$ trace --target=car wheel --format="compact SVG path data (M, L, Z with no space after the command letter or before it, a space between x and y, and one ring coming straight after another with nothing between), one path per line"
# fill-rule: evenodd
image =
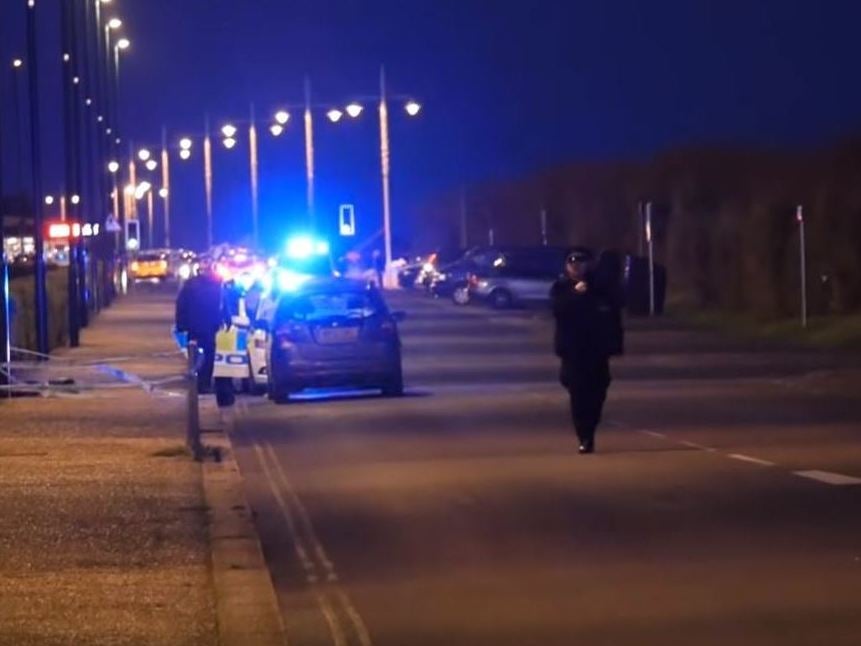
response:
M404 386L402 372L399 370L391 376L383 386L382 389L383 395L387 397L401 397L404 393Z
M513 303L513 299L512 295L508 290L499 288L493 291L490 295L490 301L492 306L496 309L506 309L511 307Z
M460 286L455 289L452 295L452 299L455 304L460 305L467 305L470 300L470 295L469 290L467 286Z

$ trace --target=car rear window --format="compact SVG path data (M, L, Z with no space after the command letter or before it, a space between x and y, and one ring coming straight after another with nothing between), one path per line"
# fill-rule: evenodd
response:
M283 302L279 307L277 319L282 320L289 319L311 321L333 318L368 318L384 312L384 305L381 299L371 291L346 291L330 292L324 292L303 294Z

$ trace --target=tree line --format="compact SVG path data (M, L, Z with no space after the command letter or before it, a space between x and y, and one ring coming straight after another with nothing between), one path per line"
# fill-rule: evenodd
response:
M711 307L750 313L766 319L797 314L800 288L798 205L802 205L806 228L809 306L811 314L841 314L861 310L861 138L810 151L753 150L741 148L689 148L670 151L644 161L577 163L551 168L528 177L487 183L443 196L424 205L418 213L419 238L439 246L495 244L541 244L543 220L548 244L567 245L582 244L597 248L609 248L635 254L643 250L643 204L652 202L654 244L658 261L667 267L670 293L674 299L698 307Z

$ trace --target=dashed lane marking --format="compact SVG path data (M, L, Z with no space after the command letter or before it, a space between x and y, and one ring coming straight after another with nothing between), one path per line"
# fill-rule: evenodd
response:
M742 454L728 454L727 457L737 460L770 467L775 466L775 463L762 459Z
M685 446L691 448L707 452L716 452L718 449L690 441L683 441L685 440L679 442Z
M794 475L814 480L828 484L838 486L861 485L861 478L854 477L832 472L817 470L803 470L801 471L793 471Z

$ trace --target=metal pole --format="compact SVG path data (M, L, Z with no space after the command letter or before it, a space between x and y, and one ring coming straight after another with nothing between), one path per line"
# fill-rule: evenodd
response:
M164 246L170 249L170 207L171 195L170 180L169 157L167 145L167 130L163 126L162 132L161 171L162 169L162 187L165 192L163 197L164 219Z
M390 271L392 260L391 207L390 200L390 143L388 121L387 94L385 68L381 65L380 72L380 99L379 110L380 132L380 145L383 207L383 220L386 270L385 279L386 287L393 287Z
M315 205L315 197L314 176L315 178L314 159L313 122L311 99L311 89L310 80L306 75L304 83L305 107L304 117L305 135L306 179L306 195L308 216L308 220L312 230L316 228Z
M153 187L147 193L147 205L148 227L148 246L151 248L155 248L154 239L154 208Z
M206 233L207 249L211 249L213 245L213 214L212 183L213 179L212 174L212 155L210 134L209 127L209 118L206 114L205 120L204 155L204 167L205 197L207 222Z
M10 296L10 280L5 243L5 211L3 197L4 193L3 180L3 108L0 102L0 272L3 272L0 276L0 306L2 310L2 338L0 338L0 349L5 365L6 384L11 385L11 326L9 300ZM7 397L11 397L11 390L7 390ZM19 136L16 130L15 137Z
M466 249L468 245L467 201L466 196L466 190L462 186L460 200L460 245L461 249Z
M252 217L253 239L255 248L259 247L259 203L258 146L254 107L251 103L250 110L249 143L250 169L250 179L252 206Z
M646 202L646 213L645 234L648 247L649 281L649 300L650 316L654 317L656 308L655 303L655 287L654 264L654 249L652 229L652 202Z
M37 65L37 42L36 3L29 3L26 15L28 61L29 98L31 119L32 179L32 192L34 223L34 250L35 256L34 289L34 308L37 346L38 352L45 354L49 353L46 281L46 270L44 257L43 204L41 182L41 150L39 112L39 95Z
M643 202L638 200L637 207L637 223L636 227L638 234L638 256L642 258L644 250L644 217Z
M800 204L797 208L796 217L799 225L800 247L799 246L800 256L801 306L801 321L803 329L808 327L807 284L806 275L807 271L806 266L806 242L805 225L803 212L803 208Z
M24 181L23 177L24 161L23 145L24 129L22 126L21 107L20 77L23 71L25 63L12 68L13 121L15 129L16 167L16 176L15 188L24 192Z
M545 208L542 208L540 212L541 239L542 246L548 246L547 225L547 212Z
M188 386L187 397L186 444L194 459L199 460L202 456L202 449L200 439L199 410L199 398L197 378L198 369L197 365L199 352L197 341L190 340L187 347L187 376Z

